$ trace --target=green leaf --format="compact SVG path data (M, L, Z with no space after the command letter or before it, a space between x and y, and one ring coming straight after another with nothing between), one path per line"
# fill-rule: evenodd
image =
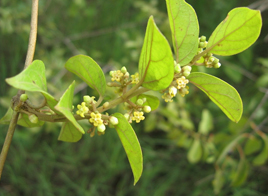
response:
M59 140L66 142L75 142L79 141L82 137L82 133L72 124L74 123L72 123L68 121L69 122L65 122L63 125L59 136L58 139Z
M143 167L143 160L141 148L137 137L132 127L123 115L119 113L115 113L113 116L117 117L119 122L115 127L116 130L123 146L127 155L134 177L134 186L140 178L142 173Z
M246 7L236 8L230 11L225 19L218 26L214 31L208 41L207 49L211 51L208 51L217 55L226 56L233 55L239 53L243 51L249 47L256 41L260 34L262 23L261 15L259 10L252 10Z
M238 167L233 180L232 181L232 186L236 187L242 185L245 181L248 175L249 167L249 165L246 159L245 158L241 158Z
M233 140L224 148L216 162L217 165L221 164L224 160L226 156L228 153L229 152L233 150L236 145L240 142L245 139L246 135L242 134L238 136Z
M152 111L157 109L160 103L159 99L157 97L150 95L145 94L141 94L141 95L136 96L132 98L131 97L131 101L135 103L138 100L136 99L141 99L146 98L146 102L143 105L143 106L148 105L146 106L150 106Z
M239 94L238 93L235 88L234 88L230 85L222 80L218 78L205 73L193 72L188 78L190 81L192 83L204 92L222 111L226 114L228 118L235 122L239 121L242 115L243 110L243 106L242 101Z
M106 90L106 82L104 74L102 70L98 64L91 58L89 56L81 55L77 55L73 57L72 57L66 62L65 67L67 70L73 73L83 80L85 82L92 88L96 90L99 94L103 96Z
M21 113L19 116L17 124L21 126L30 128L35 127L41 127L44 123L44 121L38 121L38 123L31 123L29 119L27 114ZM9 107L7 112L6 113L3 118L0 119L0 124L10 124L11 119L12 117L13 111L11 107Z
M213 126L213 120L212 116L208 110L206 109L205 108L202 112L202 118L199 124L199 127L198 132L203 134L206 135L212 130Z
M173 80L174 72L174 65L172 53L169 45L166 39L159 30L154 22L152 15L148 22L144 42L141 53L139 63L139 73L140 81L143 81L142 86L149 89L157 91L167 88Z
M27 91L35 92L39 92L43 94L47 101L47 105L53 110L55 111L53 107L57 104L57 100L51 95L47 92L47 87L45 73L45 67L43 62L39 60L35 60L35 61L19 74L11 78L6 79L7 83L15 88Z
M62 113L74 126L77 130L78 130L83 134L85 133L83 129L78 123L74 117L72 113L72 105L73 99L74 87L75 81L72 82L72 83L64 93L60 99L58 103L55 107L55 109Z
M197 17L195 11L192 6L185 2L185 0L166 0L167 7L172 36L173 45L176 57L176 62L182 64L180 65L185 65L189 63L197 53L198 47L199 26Z
M202 147L201 142L199 138L196 138L191 146L189 151L188 152L187 157L189 162L193 164L196 163L201 159L202 155Z
M262 145L262 144L261 140L258 139L254 137L250 137L247 141L245 145L245 148L244 149L245 155L249 155L254 153L260 150Z
M264 142L264 146L262 150L253 160L253 164L257 166L259 166L265 164L266 160L267 162L268 154L268 139L267 135L262 132L259 135L261 136Z

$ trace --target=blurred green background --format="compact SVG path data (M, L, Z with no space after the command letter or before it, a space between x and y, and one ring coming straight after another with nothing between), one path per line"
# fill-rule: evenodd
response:
M268 133L268 106L267 102L268 94L268 1L240 0L225 1L219 0L188 0L198 15L200 26L200 35L209 36L220 22L224 19L229 11L235 7L244 6L262 10L263 26L261 35L257 42L247 50L238 55L221 59L222 67L216 70L203 70L224 80L235 87L240 94L244 104L244 113L240 124L231 123L227 118L202 92L190 86L190 94L183 99L178 98L175 105L169 106L163 103L161 107L151 115L147 115L148 120L134 126L142 147L144 158L144 172L138 184L133 187L133 178L129 164L123 148L115 131L109 129L104 136L96 136L92 138L86 135L77 143L64 143L57 140L60 129L59 125L47 123L42 129L38 128L27 129L22 127L17 127L9 153L0 184L0 196L16 196L21 195L30 196L75 195L79 196L140 195L180 195L207 196L214 195L212 183L215 171L213 164L202 162L195 165L189 164L187 157L187 151L179 145L176 139L176 130L182 128L176 122L182 119L184 124L189 124L188 129L196 130L201 119L202 109L208 109L213 116L213 129L211 133L222 137L226 134L232 136L241 131L245 122L252 121L257 124L262 131ZM96 1L84 0L63 1L59 0L40 0L38 34L35 58L45 62L48 81L48 90L58 98L72 81L74 77L65 71L64 64L71 56L78 54L85 54L91 56L103 69L105 73L126 66L129 72L133 73L137 71L139 57L148 18L153 15L158 26L165 36L170 40L170 33L166 9L165 0L100 0ZM23 69L28 43L30 24L31 1L0 0L0 118L4 115L12 97L17 91L6 85L4 79L15 75ZM252 196L263 196L268 195L267 179L268 164L258 167L251 167L247 182L243 185L235 188L226 183L219 195ZM75 103L80 103L82 95L94 93L81 82L77 80ZM0 125L0 144L3 144L7 126ZM169 116L172 112L180 111L181 119ZM222 150L221 143L218 150ZM246 127L249 132L251 127Z

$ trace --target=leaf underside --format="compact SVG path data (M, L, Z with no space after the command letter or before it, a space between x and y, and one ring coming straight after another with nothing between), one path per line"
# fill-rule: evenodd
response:
M143 159L140 144L136 135L135 132L132 127L123 115L119 113L115 113L113 116L117 117L119 122L115 127L116 130L123 146L127 155L134 177L134 185L137 183L141 176L143 169Z
M259 10L252 10L245 7L237 8L230 11L225 19L218 26L214 31L209 39L208 43L207 48L212 53L218 55L227 56L236 54L242 52L250 46L256 41L260 34L262 23L261 15Z
M170 26L172 34L173 45L176 57L176 62L182 64L180 65L185 65L189 63L197 53L198 47L199 26L197 17L195 11L192 6L185 2L185 0L166 0L167 7Z
M231 121L237 122L239 121L242 115L243 110L243 106L242 101L239 94L238 93L235 88L234 88L230 85L222 80L216 77L212 76L208 74L197 72L193 72L188 78L192 84L193 84L203 91L227 116Z

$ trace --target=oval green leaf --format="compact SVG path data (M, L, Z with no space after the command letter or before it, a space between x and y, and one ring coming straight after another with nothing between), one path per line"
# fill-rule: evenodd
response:
M197 17L195 11L192 6L185 2L185 0L166 0L168 14L169 20L172 36L173 45L176 57L176 62L182 64L180 65L185 65L189 63L197 53L198 47L199 26Z
M47 101L47 105L53 110L55 111L54 108L57 103L57 100L51 95L47 92L47 86L45 74L45 66L43 62L39 60L35 60L27 68L17 75L11 78L6 79L7 83L15 88L27 91L35 92L39 92L43 94Z
M85 82L92 88L96 90L97 90L98 94L103 96L106 90L106 80L103 72L99 65L94 61L91 57L83 55L77 55L73 57L72 57L66 62L65 67L67 70L73 73L83 80Z
M156 25L151 15L148 22L144 42L141 53L139 63L139 73L140 81L143 82L142 86L149 89L157 91L167 88L173 80L174 72L174 65L172 53L169 45L166 39L159 30Z
M194 139L194 141L189 150L187 156L189 162L193 164L199 162L200 158L201 160L202 154L202 150L203 152L201 142L199 138L195 138L197 139Z
M135 132L132 127L123 115L119 113L115 113L113 116L117 117L119 122L115 127L116 130L123 146L127 155L134 177L134 185L137 183L141 176L143 169L143 159L140 144L136 135Z
M201 120L199 124L198 131L200 133L206 135L213 129L213 118L209 111L210 110L204 109L202 112Z
M230 85L222 80L218 78L205 73L193 72L188 78L192 84L193 84L203 91L227 116L230 119L235 122L239 121L242 115L243 110L243 106L242 101L239 94L238 93L235 88L234 88Z
M245 7L237 8L230 11L225 19L218 26L214 31L209 39L208 43L207 48L210 52L217 55L226 56L233 55L242 52L250 46L256 41L260 34L262 22L260 11L256 10L252 10Z
M55 109L62 113L74 126L77 130L78 130L83 134L85 133L83 129L79 124L74 117L72 113L72 105L73 99L74 87L75 81L72 82L72 83L64 93L60 99L58 103L55 107Z
M60 134L58 138L58 140L66 142L75 142L79 141L82 137L82 133L72 124L74 123L72 123L68 121L69 122L65 122L62 127Z

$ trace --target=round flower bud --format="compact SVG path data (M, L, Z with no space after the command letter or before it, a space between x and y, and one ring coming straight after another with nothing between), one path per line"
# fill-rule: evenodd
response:
M111 76L113 76L113 73L116 71L110 71L109 74Z
M124 117L127 119L125 120L129 120L130 115L127 113L125 115L124 113Z
M86 95L82 97L84 98L83 99L85 103L90 104L92 102L92 98L90 96Z
M205 42L206 40L206 36L201 36L200 38L200 42Z
M32 114L28 116L30 122L34 124L38 123L38 121L39 121L37 116L33 114Z
M25 102L28 98L27 94L22 94L20 97L20 101Z
M179 64L175 65L174 69L175 73L180 73L181 72L181 68Z
M221 67L221 63L218 63L213 66L215 68L220 68Z
M212 62L216 59L215 58L211 56L212 57L209 57L208 61L211 62Z
M199 44L199 48L205 48L205 42L200 42Z
M181 69L184 71L189 71L189 73L192 69L192 67L190 66L185 66Z
M213 62L213 64L215 64L219 63L219 59L215 58Z
M109 106L109 102L105 102L103 105L103 108L107 108Z
M125 66L121 68L121 71L124 75L127 71L127 70Z
M143 99L142 97L143 103L144 103L148 100L144 97Z
M149 106L144 106L143 109L143 111L147 113L151 112L151 107Z
M106 128L104 124L101 124L97 126L98 131L100 132L104 132Z
M176 67L177 63L174 59L174 67L175 65Z
M185 77L189 76L190 75L190 71L184 71L183 74Z
M129 78L130 74L129 76L129 72L127 72L124 74L124 78Z
M118 119L116 117L112 116L113 117L109 117L111 118L109 119L111 124L113 125L117 125L118 123Z
M136 101L137 105L142 106L144 102L143 101L142 99L139 99Z

